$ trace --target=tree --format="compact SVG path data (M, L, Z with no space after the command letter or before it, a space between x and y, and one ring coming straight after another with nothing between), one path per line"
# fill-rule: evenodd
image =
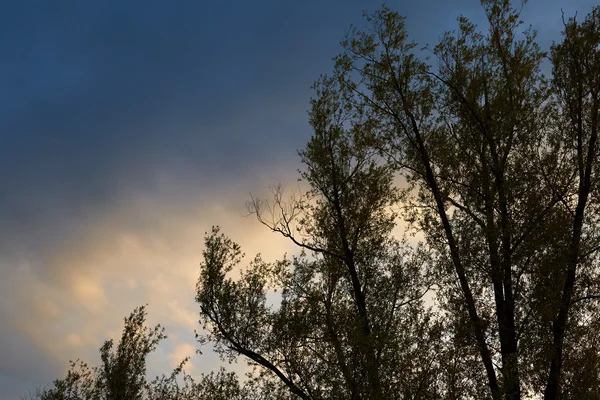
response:
M65 378L55 380L50 388L29 393L26 398L33 400L210 400L268 400L283 399L278 391L259 381L242 382L236 374L223 369L207 374L202 374L195 379L184 370L188 359L183 360L170 374L159 376L150 381L147 380L146 365L147 356L156 349L160 341L167 338L159 324L152 329L145 325L146 316L145 305L137 308L124 320L125 324L120 340L115 349L113 340L106 340L100 350L101 366L90 366L82 361L71 361L69 369Z
M332 79L324 78L316 84L317 97L313 101L309 120L316 133L300 156L306 168L300 176L311 186L306 192L294 195L288 202L284 201L282 187L274 188L272 201L253 199L248 207L267 228L288 238L303 250L299 256L267 264L258 255L237 281L227 275L240 263L242 257L240 247L215 228L207 236L197 295L205 330L209 333L200 339L215 342L219 351L226 357L242 355L268 373L263 379L278 379L296 396L303 399L360 399L429 398L433 395L430 383L435 377L436 337L440 334L431 312L424 306L423 299L432 283L423 270L424 254L418 249L412 249L391 235L397 215L389 209L398 201L398 192L393 186L393 171L388 164L380 164L376 151L368 145L373 138L370 119L354 111ZM282 299L278 308L268 306L266 299L269 290L280 290ZM411 361L420 358L424 363L416 365Z
M600 68L600 8L595 7L582 23L573 18L566 21L562 42L551 47L552 80L540 73L546 54L539 48L533 28L521 29L519 14L507 0L481 0L489 25L483 33L470 21L461 16L457 32L448 32L431 51L435 64L422 57L404 29L404 18L386 8L367 16L368 30L351 29L332 76L319 80L309 119L315 133L301 157L307 168L301 174L311 189L285 203L280 190L275 190L272 204L255 199L249 206L262 223L311 253L271 266L258 259L238 282L226 276L239 262L240 248L214 231L208 238L197 298L210 336L226 354L242 354L278 377L296 396L306 399L330 397L340 393L342 398L404 398L413 389L420 396L514 399L543 395L545 399L597 398L600 392L598 332L598 191L596 183ZM410 254L389 235L395 220L388 208L400 204L405 211L404 216L425 238L425 252ZM422 271L435 271L437 306L444 318L436 320L418 299L431 286ZM267 308L265 298L268 288L283 287L283 301L280 310ZM402 364L403 349L416 347L425 354L418 363ZM408 268L418 278L405 287L388 280ZM396 293L407 298L414 305L387 319L386 310L396 310ZM399 193L392 184L393 171L408 181L409 188ZM417 368L414 378L399 383L398 375ZM410 339L400 347L397 340L406 330ZM333 295L339 295L345 309L337 308ZM437 380L423 378L435 369ZM345 290L337 293L337 278Z
M146 377L146 358L166 336L163 329L158 325L152 329L145 326L146 311L144 305L135 309L124 321L124 328L120 340L115 349L113 340L106 341L100 349L101 367L92 367L81 361L70 362L70 368L65 379L54 380L53 387L37 394L41 400L105 400L122 399L141 400L147 386Z
M599 68L599 10L597 6L581 25L573 18L566 23L563 42L552 47L553 78L549 83L539 71L543 57L531 28L519 33L519 16L507 0L482 0L488 20L488 33L480 33L468 19L460 17L458 32L447 33L432 52L439 65L433 67L415 54L415 44L408 41L402 17L386 8L368 18L372 28L366 32L355 29L344 43L346 52L339 57L335 74L355 100L356 108L378 120L379 147L416 191L407 192L408 216L426 236L429 250L437 255L437 271L446 272L439 298L440 306L456 320L469 322L473 348L477 348L492 398L520 399L523 394L545 393L545 399L569 398L569 392L560 390L561 380L567 387L575 376L589 376L585 389L592 398L598 394L598 348L584 352L595 361L567 367L562 361L567 341L574 355L589 341L596 344L597 303L573 304L598 297L594 280L597 275L596 192Z
M159 325L151 329L145 327L145 307L138 307L126 320L120 343L114 349L113 340L106 341L100 350L102 365L96 376L96 385L105 392L104 396L107 400L128 399L136 400L141 399L146 385L146 357L155 350L159 342L166 337Z
M598 210L598 142L600 111L600 7L595 7L582 24L573 18L566 23L563 43L553 46L551 55L554 68L553 83L560 106L559 113L560 130L556 140L561 141L568 150L571 175L575 177L572 191L563 195L563 202L570 200L569 210L571 218L569 243L563 261L564 281L557 314L553 321L553 346L551 366L545 394L548 399L558 398L560 390L561 375L569 325L593 322L597 333L597 307L580 307L573 303L600 298L597 286L588 280L598 278L594 256L598 246L596 230ZM597 369L600 364L597 352L592 351L581 361L590 363L584 371L577 371L579 376L585 376L598 386L598 373L592 375L587 368ZM577 395L584 384L580 382L572 382L577 376L570 376L572 389ZM598 334L590 338L598 350Z

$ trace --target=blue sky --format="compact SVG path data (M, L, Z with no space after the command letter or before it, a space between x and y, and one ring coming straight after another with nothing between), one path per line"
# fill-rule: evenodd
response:
M361 10L376 10L380 3L365 0L249 1L111 1L0 1L0 288L0 399L12 399L63 374L70 358L93 360L102 341L118 335L122 320L135 306L149 302L150 323L162 322L170 336L151 361L151 372L166 372L177 359L194 353L193 329L199 328L193 298L203 234L213 224L219 224L251 254L259 251L273 258L292 248L242 215L250 192L261 193L271 182L294 182L299 164L296 152L311 135L306 116L311 84L322 73L329 73L340 42L351 23L362 25ZM420 1L388 1L388 5L406 16L408 33L421 44L434 44L445 29L453 29L459 13L480 21L482 13L477 0L424 0ZM595 0L531 0L524 8L523 19L538 29L543 47L560 38L562 7L567 15L589 11ZM196 373L212 369L217 361L214 355L195 356L189 369Z

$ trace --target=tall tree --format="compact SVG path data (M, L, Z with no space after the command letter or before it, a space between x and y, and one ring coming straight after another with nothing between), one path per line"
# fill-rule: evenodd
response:
M316 97L312 102L310 121L315 133L300 155L305 167L301 175L311 188L285 202L281 188L275 188L273 201L254 199L248 207L270 229L288 238L304 251L299 255L270 265L257 257L237 281L227 275L240 263L240 247L214 229L207 237L197 297L205 327L210 333L205 339L215 341L222 352L229 356L242 355L281 381L296 396L303 399L431 399L434 376L435 338L439 333L422 301L431 284L423 272L424 254L403 244L391 234L397 218L391 208L398 200L398 192L393 185L393 172L389 164L380 162L377 152L370 144L373 139L373 120L354 109L336 79L324 77L316 84ZM281 290L281 305L270 308L266 301L268 290ZM422 363L412 363L417 357Z
M480 358L492 398L520 399L523 394L545 393L547 400L561 397L560 383L568 374L561 361L565 338L577 341L596 338L594 330L584 327L582 321L599 319L596 306L573 309L574 292L582 293L581 299L594 299L593 283L598 271L595 251L597 247L594 180L597 158L598 100L598 7L580 25L573 19L567 23L563 43L552 47L553 79L549 84L539 70L545 54L539 50L532 28L519 32L519 16L508 0L482 0L489 28L482 34L473 23L461 16L458 31L447 33L432 52L437 65L431 66L415 52L415 44L407 39L403 18L386 8L368 17L369 30L354 29L344 43L346 52L338 58L336 75L354 95L356 108L378 120L379 147L415 190L405 198L410 210L408 216L426 236L430 251L438 255L437 263L443 284L438 298L441 307L458 321L469 321L469 334Z
M571 216L569 240L560 263L562 290L552 327L553 345L550 370L545 393L545 399L560 398L564 354L569 330L573 326L592 322L597 333L598 307L574 308L574 303L600 299L599 286L592 281L598 279L597 260L592 257L598 246L597 224L598 206L598 139L600 119L600 7L595 7L581 24L573 17L565 25L563 42L552 47L551 56L553 64L553 85L559 105L559 128L557 141L567 148L565 152L574 178L572 190L563 194L562 200ZM587 366L596 369L595 377L589 377L598 385L598 370L600 363L597 352L590 352ZM571 390L582 399L585 393L579 394L580 383L571 382ZM585 394L599 399L600 392ZM577 373L589 376L591 372L583 370ZM592 344L598 347L597 334Z

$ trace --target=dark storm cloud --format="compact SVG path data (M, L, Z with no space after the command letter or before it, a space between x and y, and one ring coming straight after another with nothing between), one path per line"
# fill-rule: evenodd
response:
M345 13L320 13L317 5L296 9L281 2L117 1L85 2L78 1L30 2L22 1L5 7L1 15L0 133L2 140L0 151L0 218L12 236L20 238L2 243L23 242L21 235L32 233L33 226L56 228L57 221L67 228L71 218L79 219L110 206L117 201L123 187L150 186L155 172L184 165L193 185L205 184L247 170L248 164L256 163L258 149L272 154L280 149L300 147L306 135L298 140L299 132L306 132L304 120L309 84L332 52L323 58L323 49L336 44L347 19L343 14L358 14L359 7L348 7ZM290 108L297 112L297 117L283 123L280 114L290 114ZM320 38L332 25L337 27L334 38ZM314 29L305 29L306 23L314 25Z

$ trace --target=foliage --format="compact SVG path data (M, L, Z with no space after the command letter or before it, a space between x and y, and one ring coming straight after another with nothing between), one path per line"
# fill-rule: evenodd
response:
M334 74L360 111L378 121L379 149L411 186L404 200L407 207L405 216L425 237L436 270L440 273L439 307L463 329L452 333L478 353L479 360L466 358L463 366L470 381L469 397L517 398L545 393L545 398L596 398L598 391L598 347L588 348L587 343L596 343L598 318L597 289L597 190L594 184L598 159L599 19L598 6L580 24L575 18L566 22L563 42L552 47L553 76L549 82L540 72L543 56L531 27L520 32L519 14L508 1L481 1L488 19L488 32L482 32L466 18L460 17L458 31L447 33L431 51L438 65L418 57L413 43L408 40L402 17L386 8L367 18L372 25L368 31L353 30L344 43L346 51L338 57ZM576 355L580 350L587 355L585 361ZM577 358L567 366L563 358ZM587 377L585 384L576 377Z
M170 375L157 377L149 383L146 379L146 358L166 336L160 325L150 328L145 326L146 313L144 305L137 308L126 318L121 338L115 348L113 340L106 341L100 349L101 367L92 367L81 361L72 361L66 377L54 381L51 388L30 393L29 399L46 400L182 400L192 399L196 400L209 399L221 400L252 399L254 389L249 385L243 388L235 374L223 370L202 376L196 381L182 369L188 360L184 360Z
M403 18L388 8L366 15L368 29L351 28L331 76L318 80L309 118L315 133L300 157L306 166L300 176L311 188L286 200L278 187L271 202L253 198L249 208L265 226L295 242L305 253L270 265L257 259L239 280L227 276L240 261L240 248L216 230L208 235L197 298L209 336L227 356L243 355L275 376L300 398L472 398L517 399L544 395L545 399L596 398L600 392L598 333L598 191L596 184L598 153L600 8L595 7L582 23L573 18L565 22L563 41L551 47L552 79L540 73L546 55L537 44L535 30L522 27L518 11L506 0L482 0L488 27L484 31L462 16L457 31L446 33L437 46L427 49L435 63L420 53L405 31ZM398 220L392 210L400 205L403 219L425 238L421 246L408 246L390 233ZM282 303L279 309L266 306L267 292L275 288L282 290ZM436 313L426 307L421 297L433 287ZM409 184L401 191L394 184L395 174Z

